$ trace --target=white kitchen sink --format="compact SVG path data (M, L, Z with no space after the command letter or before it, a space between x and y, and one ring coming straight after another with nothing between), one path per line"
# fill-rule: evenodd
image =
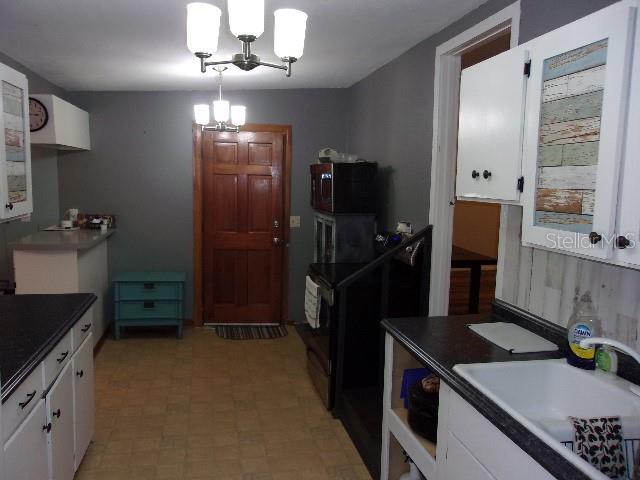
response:
M572 452L568 447L573 439L573 431L567 417L572 416L588 418L602 416L621 416L625 439L640 439L640 398L629 391L632 384L616 376L601 372L587 371L570 366L564 359L542 360L456 365L454 370L551 447L593 478L607 478Z

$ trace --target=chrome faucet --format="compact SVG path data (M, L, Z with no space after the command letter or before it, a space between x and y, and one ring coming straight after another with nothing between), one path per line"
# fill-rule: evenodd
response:
M582 348L588 348L603 345L607 345L632 357L636 362L640 364L640 354L624 343L604 337L591 337L582 339L579 343ZM640 386L632 385L630 387L631 392L639 396L640 396Z

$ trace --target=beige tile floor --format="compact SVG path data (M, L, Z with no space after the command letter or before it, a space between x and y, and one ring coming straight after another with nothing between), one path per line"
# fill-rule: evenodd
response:
M211 479L274 480L313 479L358 480L371 478L340 422L332 418L320 402L305 372L303 343L291 327L287 337L275 340L247 341L221 340L212 330L186 328L183 341L163 334L136 334L118 341L107 339L96 357L96 429L94 439L76 476L76 480L147 479Z

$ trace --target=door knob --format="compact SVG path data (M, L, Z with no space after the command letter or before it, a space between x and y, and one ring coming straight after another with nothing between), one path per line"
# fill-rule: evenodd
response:
M491 177L491 172L485 169L483 173L483 178L485 179L489 179L487 178Z
M279 245L281 243L281 239L278 237L274 237L273 240L273 244L275 245Z
M616 244L617 248L621 249L625 249L631 245L631 241L624 236L618 236L616 240Z
M480 175L480 173L478 171L474 170L472 172L472 178L475 179L479 177Z
M591 232L589 235L589 239L591 244L595 245L596 244L602 240L602 236L596 232Z
M281 224L277 221L279 220L274 220L273 224L274 228L278 228L280 225Z
M14 205L12 204L14 203L9 203L5 205L5 209L12 210L13 210Z

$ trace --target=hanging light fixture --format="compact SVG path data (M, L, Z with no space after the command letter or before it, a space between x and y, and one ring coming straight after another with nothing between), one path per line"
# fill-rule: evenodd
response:
M299 10L291 9L280 9L275 11L274 50L283 63L279 64L262 62L259 57L251 52L251 44L264 33L264 0L228 0L229 22L230 30L242 43L242 53L234 54L230 60L220 61L206 61L217 51L221 12L219 8L206 3L191 3L187 5L187 47L200 60L201 72L205 73L208 66L232 64L243 70L248 71L260 66L265 66L285 70L287 78L291 76L291 67L303 54L307 18L307 14Z
M218 73L218 99L213 101L213 113L215 124L210 126L210 110L208 104L200 104L194 105L195 122L204 128L202 129L223 132L239 132L241 126L245 125L246 119L246 107L241 105L236 105L230 106L229 101L222 99L222 73L228 67L216 67L215 69Z

